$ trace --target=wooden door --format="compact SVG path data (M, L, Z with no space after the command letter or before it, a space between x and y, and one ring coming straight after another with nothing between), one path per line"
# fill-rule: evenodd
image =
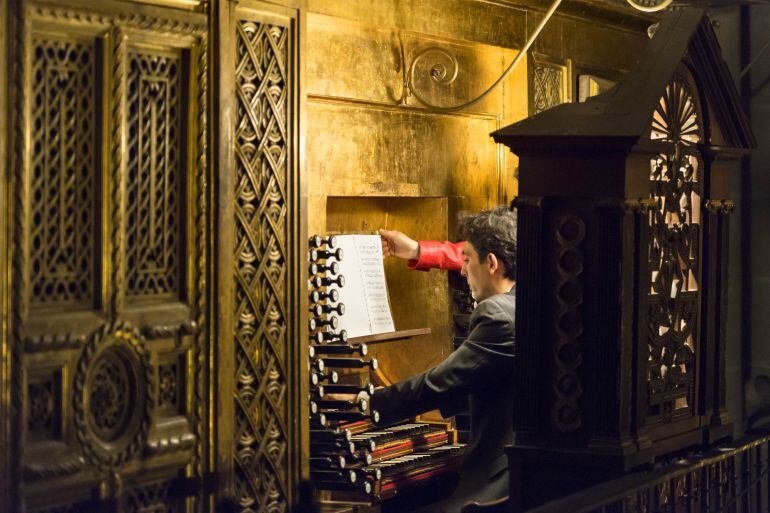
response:
M194 504L183 497L200 492L189 479L207 471L207 363L208 303L206 294L207 202L207 16L196 2L179 2L172 8L109 0L94 1L10 2L6 14L9 77L7 203L9 274L4 366L3 394L5 469L8 492L4 511L57 511L89 510L173 512Z

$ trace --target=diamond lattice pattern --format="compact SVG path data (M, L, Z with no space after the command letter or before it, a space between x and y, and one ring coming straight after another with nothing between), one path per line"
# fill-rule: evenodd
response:
M236 177L235 206L235 341L236 371L235 406L235 480L237 497L244 512L276 512L285 510L287 502L288 469L287 452L287 392L286 355L287 333L286 323L287 261L287 118L287 28L241 20L237 27L237 64L236 73L237 123L235 135Z

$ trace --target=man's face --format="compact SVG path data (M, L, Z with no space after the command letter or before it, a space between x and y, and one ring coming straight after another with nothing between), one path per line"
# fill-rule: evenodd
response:
M485 299L489 296L489 286L492 274L486 258L480 261L478 253L470 241L466 241L463 248L463 255L464 261L461 270L461 274L466 277L473 298L477 301L481 301Z

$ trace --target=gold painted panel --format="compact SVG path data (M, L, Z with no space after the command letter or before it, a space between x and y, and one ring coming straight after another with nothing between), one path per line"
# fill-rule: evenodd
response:
M375 2L368 0L308 0L308 12L340 17L379 27L392 27L397 29L467 40L503 47L514 48L523 46L526 36L525 29L527 12L519 8L504 6L496 3L461 0L427 0L420 2L405 2L401 0L382 0Z
M306 58L306 86L308 94L362 100L392 104L397 102L402 93L403 82L398 34L394 31L366 26L338 18L310 13L307 17L308 52Z
M418 100L404 89L405 75L418 53L429 48L440 49L446 53L431 52L422 57L416 67L413 87L431 103L442 106L450 106L469 101L482 93L498 78L517 55L517 51L493 46L435 37L388 28L368 26L333 17L310 14L308 18L308 37L310 48L307 64L307 89L311 96L326 96L388 104L421 105ZM513 74L470 112L487 113L513 119L517 105L516 95L527 72L524 60ZM451 80L432 78L443 69Z
M574 24L580 22L572 19L567 19L558 15L564 10L564 4L562 4L543 29L532 47L532 51L542 54L549 55L563 60L569 52L569 47L567 40L574 31ZM544 14L540 12L528 11L527 21L528 33L531 33L543 18Z
M451 311L447 277L444 271L425 272L409 270L403 260L391 258L385 261L385 269L394 321L397 330L430 327L433 334L402 341L372 345L371 354L378 359L380 365L378 374L386 384L402 380L424 371L443 360L452 350L452 332ZM447 213L448 204L446 198L352 198L330 197L327 204L327 225L329 230L337 232L370 233L380 228L399 230L417 239L445 240L447 236Z
M308 106L307 164L309 175L309 195L314 196L411 196L456 197L456 207L470 209L497 204L499 192L499 150L488 135L497 125L497 120L477 116L437 115L421 110L352 105L334 102L312 102Z

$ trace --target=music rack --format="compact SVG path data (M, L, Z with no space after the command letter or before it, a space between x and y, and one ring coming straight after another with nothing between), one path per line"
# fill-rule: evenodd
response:
M431 334L431 328L417 328L415 329L401 330L387 333L383 333L351 338L349 340L350 343L355 344L365 343L370 345L403 340L417 336Z

